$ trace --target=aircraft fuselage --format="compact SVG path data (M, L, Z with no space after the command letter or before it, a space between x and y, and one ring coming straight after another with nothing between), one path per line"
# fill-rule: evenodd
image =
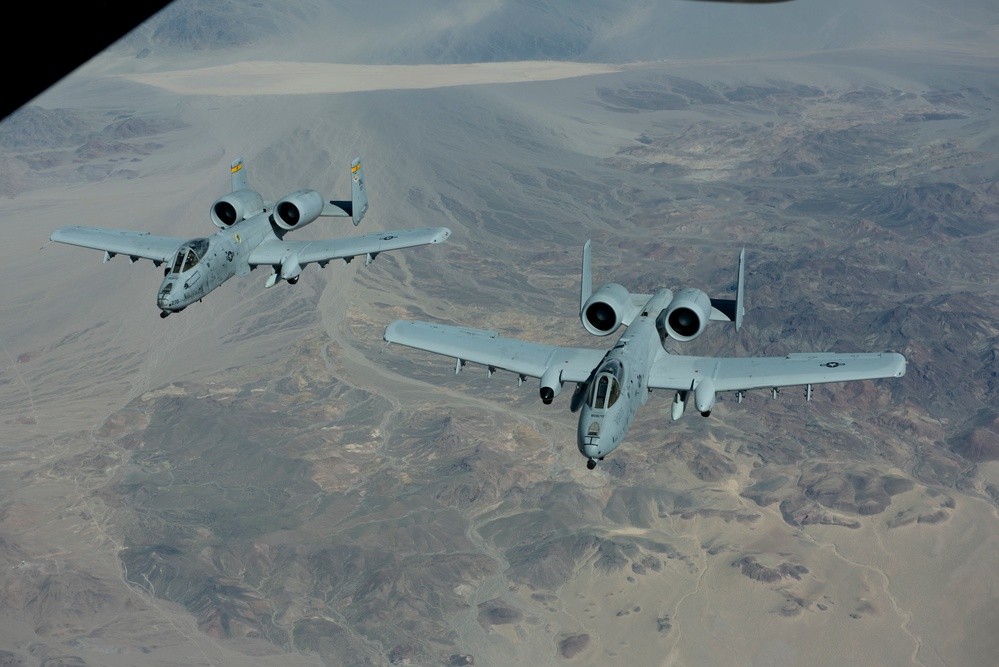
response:
M235 275L247 275L251 269L248 260L251 253L260 243L269 238L277 238L266 211L241 221L206 238L193 239L181 245L172 260L158 291L157 305L165 313L177 312L202 298Z
M587 387L587 396L580 408L577 438L579 452L592 461L603 459L623 441L637 411L648 399L648 373L658 355L664 353L656 326L656 318L669 304L673 296L671 291L663 289L650 299L641 313L602 360Z

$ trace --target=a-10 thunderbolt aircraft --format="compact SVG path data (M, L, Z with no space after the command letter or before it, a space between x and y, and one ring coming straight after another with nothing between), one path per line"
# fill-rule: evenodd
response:
M468 360L487 366L490 377L497 368L517 373L521 384L528 376L540 379L540 398L549 405L567 381L577 383L571 402L572 412L579 411L577 446L591 470L622 442L639 407L645 404L652 389L673 390L672 419L679 419L690 402L702 416L709 416L719 392L735 392L739 403L747 389L768 388L776 395L779 387L804 385L806 400L811 400L813 384L904 376L907 360L899 353L802 353L770 358L712 358L669 354L664 348L669 340L687 342L702 334L709 320L732 321L739 330L743 316L744 250L740 257L736 299L712 299L699 289L660 290L654 295L633 294L619 284L607 283L591 291L590 241L583 248L580 318L585 329L593 335L608 336L622 326L629 327L610 351L556 346L503 338L494 332L422 322L394 321L384 331L385 341L456 358L456 375Z
M249 188L246 172L241 158L231 164L231 192L215 201L210 210L211 221L221 230L210 237L190 239L153 236L148 233L76 226L63 227L54 231L50 237L52 241L104 251L104 262L119 254L128 256L133 263L140 258L152 260L157 267L166 262L165 276L157 293L157 303L164 318L200 300L233 276L244 276L257 266L268 265L273 269L264 287L271 287L280 279L296 284L305 266L313 261L323 268L333 259L352 260L354 256L365 255L367 264L380 252L443 242L451 233L446 227L379 232L336 240L298 241L286 239L285 235L290 231L304 227L320 217L350 217L356 227L365 215L368 203L360 157L351 162L351 201L326 201L316 190L302 189L276 202L265 202L259 193Z

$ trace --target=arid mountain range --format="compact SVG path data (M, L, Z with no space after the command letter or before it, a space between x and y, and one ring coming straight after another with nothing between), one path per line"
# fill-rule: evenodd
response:
M469 3L450 15L441 3L387 17L371 7L185 2L172 7L0 126L0 186L4 231L0 390L0 665L220 665L785 664L982 665L999 651L994 573L999 565L999 360L997 356L999 179L998 60L981 40L995 32L995 9L961 2L922 49L870 41L884 8L850 31L817 10L793 9L794 39L773 41L773 51L803 50L801 39L824 31L851 47L790 57L747 48L725 25L685 61L649 36L668 10L632 2L611 22L612 3L583 3L575 20L549 3ZM746 356L808 351L899 351L911 362L903 379L816 387L811 403L796 390L723 397L710 418L669 419L670 394L654 393L619 449L592 473L576 451L567 395L541 406L535 383L470 365L457 377L449 360L382 344L381 332L394 318L430 319L555 344L610 346L578 326L579 255L592 237L595 277L639 291L694 286L716 295L734 290L738 250L747 248L747 317L741 333L722 323L671 352ZM360 228L320 221L298 234L317 239L383 229L446 225L455 232L447 244L304 272L299 284L264 289L264 270L230 282L184 312L161 321L154 305L160 274L151 265L45 242L54 227L76 223L190 237L210 234L209 205L229 187L228 163L242 155L253 187L272 197L306 186L336 197L348 191L348 165L357 153L364 157L372 209ZM516 9L547 18L508 42L496 41ZM722 10L691 3L672 10L698 28ZM317 91L319 71L356 83L357 92ZM444 64L493 62L472 84ZM914 12L898 28L926 38L932 21ZM206 67L227 65L221 75L217 94L204 93ZM749 24L779 15L776 7L739 9ZM542 59L573 60L555 79ZM255 75L285 71L279 91Z

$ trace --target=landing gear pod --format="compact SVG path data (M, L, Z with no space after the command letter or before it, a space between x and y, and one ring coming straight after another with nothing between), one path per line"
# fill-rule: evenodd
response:
M549 405L560 392L562 386L561 375L561 369L556 367L549 367L543 374L540 381L540 388L539 392L541 400L545 405Z
M706 417L710 416L711 411L716 401L715 389L714 382L710 379L704 379L695 387L694 394L695 406L702 416Z

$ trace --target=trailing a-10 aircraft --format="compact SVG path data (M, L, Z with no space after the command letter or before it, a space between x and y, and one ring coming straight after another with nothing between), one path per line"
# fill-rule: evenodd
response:
M810 401L814 384L904 376L907 360L899 353L803 353L771 358L718 358L672 355L664 349L669 340L687 342L702 334L709 320L732 321L739 330L744 312L744 250L740 257L736 300L712 299L699 289L660 290L654 295L631 294L621 285L609 282L592 291L589 240L583 247L580 316L584 329L597 336L608 336L622 326L629 327L610 351L549 345L504 338L494 332L422 322L394 321L384 331L385 341L456 358L456 375L468 360L488 366L490 376L496 369L512 370L522 382L528 377L540 378L540 399L550 405L566 382L576 383L570 409L580 412L576 444L591 470L622 442L639 407L645 404L652 389L673 390L672 419L679 419L689 403L706 418L710 414L719 392L735 392L739 402L747 389L767 388L776 394L778 387L804 385L806 399Z
M133 263L140 258L149 259L157 266L166 263L165 276L157 293L157 303L164 318L200 300L233 276L244 276L257 266L269 265L273 270L264 287L272 287L279 279L295 285L305 266L313 261L323 268L333 259L348 261L363 254L368 264L380 252L443 242L452 233L445 227L369 233L358 237L332 240L297 241L284 238L288 232L304 227L320 217L350 217L356 227L367 212L368 203L360 157L351 162L351 201L327 201L315 190L299 190L275 202L265 202L259 193L250 189L241 157L231 164L231 192L215 201L210 210L211 221L221 230L210 237L189 239L154 236L141 232L75 226L63 227L54 231L50 237L52 241L104 251L104 262L119 254L128 256Z

